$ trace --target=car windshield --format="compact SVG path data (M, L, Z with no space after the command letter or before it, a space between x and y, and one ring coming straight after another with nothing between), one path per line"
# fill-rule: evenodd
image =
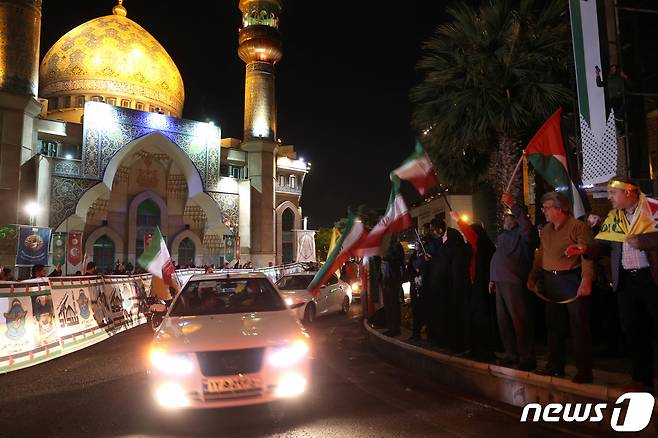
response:
M228 314L251 312L280 311L287 308L283 300L267 279L256 278L244 279L221 279L189 281L185 287L177 297L170 312L170 316L184 316Z
M280 279L277 283L278 288L281 290L295 290L306 289L309 285L311 281L314 277L313 275L296 275L292 276L285 276Z

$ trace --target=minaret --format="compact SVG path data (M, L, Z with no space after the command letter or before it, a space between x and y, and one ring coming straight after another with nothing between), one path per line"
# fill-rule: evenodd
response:
M278 20L282 7L280 0L241 0L239 6L243 16L243 26L239 34L239 44L238 53L240 57L246 64L245 99L244 130L244 141L255 139L266 139L272 141L276 141L276 113L275 90L275 75L274 66L282 57L282 50L280 36L278 30Z
M23 204L31 200L35 193L34 182L30 179L35 178L34 170L30 170L30 163L25 163L33 157L36 138L34 126L36 118L41 110L41 104L36 100L38 91L39 53L42 0L1 0L0 6L0 83L0 165L0 227L10 224L27 223L27 218L23 210ZM15 251L13 255L0 254L0 265L14 265ZM23 185L25 192L20 191Z
M238 54L246 65L244 123L244 137L242 147L248 154L247 163L251 187L250 204L250 236L241 236L241 244L249 254L250 259L257 265L266 266L268 261L275 262L275 191L277 139L276 129L275 74L274 66L282 57L282 49L278 26L282 5L281 0L241 0L238 5L242 13L243 26L239 33L239 43Z

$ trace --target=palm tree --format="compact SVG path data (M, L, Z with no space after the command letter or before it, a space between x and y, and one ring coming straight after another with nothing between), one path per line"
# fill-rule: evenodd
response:
M451 21L438 27L434 35L423 45L424 55L416 67L425 77L411 92L411 99L414 104L413 124L421 133L422 142L426 145L444 182L451 185L468 183L472 185L487 179L493 184L497 195L501 195L520 156L522 144L559 105L570 102L571 92L568 86L569 68L571 62L567 0L551 0L542 8L537 6L547 2L531 0L487 0L477 9L464 3L449 10ZM513 185L512 193L519 193L521 177L517 176Z

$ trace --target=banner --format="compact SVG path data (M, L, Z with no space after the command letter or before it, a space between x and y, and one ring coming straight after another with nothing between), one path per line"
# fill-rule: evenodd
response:
M37 264L48 265L48 251L51 234L51 229L38 227L26 226L20 226L18 246L18 251L16 259L16 265L35 265Z
M224 257L227 262L232 262L235 258L235 240L234 236L230 235L224 235Z
M581 141L583 154L583 171L582 180L584 184L596 184L606 182L617 173L618 161L618 152L614 114L606 115L604 79L608 73L608 69L602 65L600 53L597 2L584 0L569 0L570 9L574 57L580 118Z
M52 245L53 251L52 264L55 266L59 265L65 268L66 260L66 233L53 233Z
M82 260L82 232L69 232L68 235L68 244L67 246L68 262L71 267L77 267L81 264Z
M297 241L297 257L296 262L316 262L315 237L315 231L311 230L295 230Z
M150 294L150 275L133 276L114 276L98 277L86 276L49 278L47 282L42 280L19 282L0 282L0 374L30 366L73 352L100 342L111 336L146 322L144 313L148 307L147 298Z

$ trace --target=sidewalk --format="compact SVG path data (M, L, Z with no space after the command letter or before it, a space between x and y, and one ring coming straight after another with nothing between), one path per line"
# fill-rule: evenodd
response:
M420 341L413 344L403 341L410 337L411 332L403 326L401 336L393 338L384 336L381 330L372 327L364 320L364 326L368 334L369 344L379 355L401 367L423 375L447 386L453 386L474 394L520 407L530 403L539 403L543 406L549 403L582 403L602 401L612 407L623 392L622 387L629 382L629 374L598 369L594 370L594 384L575 384L570 380L576 373L575 367L567 365L565 378L560 378L538 375L533 372L520 371L490 363L479 362L459 357L437 349L432 346L426 341ZM639 436L656 436L658 432L658 402L654 407L654 414L651 423ZM611 432L609 417L612 409L605 410L606 420L600 423L591 423L592 427L602 432ZM540 355L539 366L544 365Z

